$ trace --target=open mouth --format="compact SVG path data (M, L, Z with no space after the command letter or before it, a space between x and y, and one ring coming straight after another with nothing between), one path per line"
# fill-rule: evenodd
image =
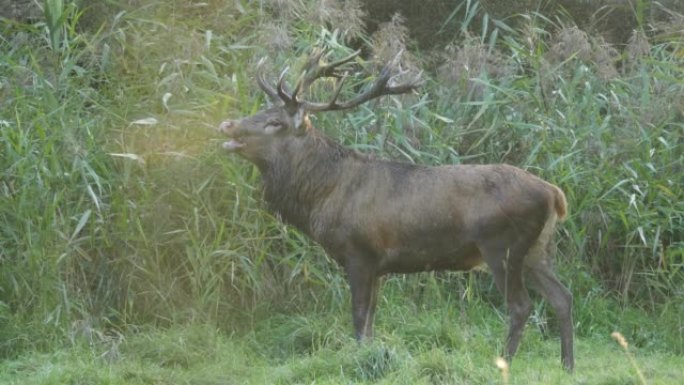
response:
M245 144L237 139L233 138L232 139L228 141L223 143L222 146L225 150L230 151L235 151L243 147Z

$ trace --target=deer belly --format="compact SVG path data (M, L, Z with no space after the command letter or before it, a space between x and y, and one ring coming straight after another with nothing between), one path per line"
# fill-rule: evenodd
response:
M380 271L383 273L408 273L424 271L445 270L468 270L482 263L482 258L480 252L474 244L471 244L460 247L441 248L406 249L385 249L380 262Z

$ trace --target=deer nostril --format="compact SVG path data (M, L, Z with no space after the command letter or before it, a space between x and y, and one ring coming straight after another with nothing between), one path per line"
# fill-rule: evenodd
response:
M224 133L226 133L235 126L235 122L231 120L227 120L220 123L220 125L218 127L218 131Z

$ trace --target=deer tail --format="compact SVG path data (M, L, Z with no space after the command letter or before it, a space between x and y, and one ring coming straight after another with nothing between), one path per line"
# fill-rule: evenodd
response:
M561 189L555 185L551 185L554 197L554 206L557 216L560 221L564 220L567 216L567 201L565 195Z

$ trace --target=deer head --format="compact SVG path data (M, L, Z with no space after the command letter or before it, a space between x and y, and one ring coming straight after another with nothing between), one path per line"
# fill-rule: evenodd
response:
M257 80L260 87L276 104L251 116L236 120L227 120L221 123L218 129L231 139L222 145L225 150L236 153L258 165L267 160L286 139L307 134L310 123L307 117L308 113L351 109L367 101L384 95L401 94L412 91L420 85L420 74L408 83L394 85L392 73L397 66L401 51L393 61L385 66L370 87L360 94L347 101L338 101L347 74L340 68L358 56L358 51L340 60L327 64L320 63L325 51L317 48L310 57L292 92L285 83L285 76L288 69L283 70L275 87L265 80L261 71L262 58L257 71ZM301 95L316 79L330 77L338 79L332 99L327 103L303 100Z

